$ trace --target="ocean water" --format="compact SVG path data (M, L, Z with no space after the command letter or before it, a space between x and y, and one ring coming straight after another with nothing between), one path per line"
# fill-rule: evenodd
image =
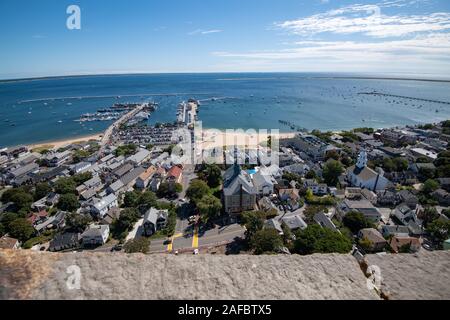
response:
M287 121L305 129L338 130L364 126L379 128L440 121L450 119L450 105L398 98L362 95L358 93L375 91L396 95L450 102L450 82L341 78L337 75L288 73L284 74L267 73L249 74L169 74L86 76L0 82L0 147L65 139L102 132L111 122L93 122L82 124L74 121L82 114L110 106L117 102L133 102L156 101L161 106L151 116L149 123L175 121L177 104L191 97L202 101L199 116L204 128L278 129L282 132L293 131L289 126L281 124L278 120Z

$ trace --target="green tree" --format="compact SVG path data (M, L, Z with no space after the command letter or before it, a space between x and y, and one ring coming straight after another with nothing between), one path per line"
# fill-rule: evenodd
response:
M19 218L9 223L8 228L8 232L10 236L17 239L22 242L24 242L31 238L34 235L35 231L33 227L29 221L27 219L23 218Z
M127 235L129 231L133 228L134 224L138 221L139 217L139 212L134 208L127 208L122 211L119 219L113 221L111 228L112 234L115 239L124 240Z
M343 223L346 227L350 229L352 233L356 234L357 233L362 229L369 228L373 228L374 224L361 213L356 211L351 211L345 215L343 219Z
M139 196L140 196L139 192L135 191L129 191L124 194L123 207L136 207L138 202Z
M264 222L266 217L264 212L260 211L249 211L247 212L243 212L241 216L241 224L245 226L246 230L245 234L247 240L250 240L253 235L264 227Z
M92 218L88 215L84 215L76 213L71 213L66 216L66 230L77 233L82 233L91 222L92 224Z
M207 183L209 187L214 188L218 186L219 186L222 181L222 173L220 167L216 164L209 164L205 165L204 169L199 172L199 177Z
M80 207L80 205L77 196L71 193L67 193L69 194L65 194L61 195L57 204L57 207L61 210L70 212L74 211Z
M437 181L432 179L428 179L423 185L422 190L424 193L429 194L433 192L439 188L440 186L440 185Z
M337 185L339 176L343 173L343 169L342 165L339 161L333 160L328 160L324 166L323 171L323 177L325 181L328 185L335 186Z
M426 208L418 214L419 218L423 221L423 225L426 227L431 223L439 218L440 216L436 208L434 207L426 207Z
M34 193L34 201L40 200L41 199L47 196L52 190L52 189L48 183L40 183L36 185Z
M186 192L186 196L195 204L196 203L206 195L210 194L211 192L210 188L208 186L204 181L197 179L193 180L192 180Z
M16 192L13 196L12 194L11 200L15 205L18 211L22 210L23 209L29 209L33 201L33 196L30 194L23 191L19 191L21 192Z
M220 200L214 196L209 194L204 196L197 202L197 207L200 212L203 221L206 221L210 219L214 219L220 216L221 211L222 207L222 204Z
M140 212L145 212L151 208L152 207L156 207L157 205L157 198L155 194L153 192L149 191L144 191L144 192L140 194L137 200L137 207Z
M126 144L128 145L124 145L117 147L117 149L115 151L115 156L128 156L132 155L136 153L137 147L135 144Z
M55 192L59 194L66 194L71 193L76 194L76 188L77 186L75 182L72 178L66 177L64 177L57 180L54 187L55 187Z
M23 187L19 187L21 188L12 188L5 191L2 195L1 201L4 203L8 203L10 202L14 203L16 212L23 210L27 210L30 208L31 204L33 201L33 197L27 189Z
M448 220L439 220L441 219L431 222L426 228L426 230L430 235L435 243L442 245L443 241L444 241L450 238L450 221Z
M127 241L123 247L124 251L127 253L143 253L145 254L149 252L150 245L150 241L147 237L142 237L140 238Z
M93 177L91 172L83 172L85 173L80 173L73 176L72 175L72 180L73 180L76 186L78 186L89 180Z
M295 252L304 255L316 253L348 253L352 248L352 243L350 239L340 233L320 226L315 224L309 225L306 229L296 231L296 239L294 242L294 248Z
M267 229L258 230L251 238L250 242L250 246L254 251L255 254L259 254L275 252L280 249L283 245L282 239L276 230L271 228Z

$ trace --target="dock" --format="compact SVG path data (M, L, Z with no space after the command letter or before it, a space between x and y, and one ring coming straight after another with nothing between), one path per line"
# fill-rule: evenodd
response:
M437 100L432 99L428 99L412 97L383 93L378 92L374 91L375 92L361 92L357 94L362 95L366 95L381 96L397 98L413 100L418 101L428 102L433 103L450 105L450 102Z

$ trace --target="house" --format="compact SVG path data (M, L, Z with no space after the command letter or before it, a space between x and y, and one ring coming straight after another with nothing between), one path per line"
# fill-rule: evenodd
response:
M278 233L279 235L283 235L284 233L280 222L276 219L270 219L266 221L264 225L265 227L266 228L271 229L275 229Z
M6 182L13 185L21 185L27 182L28 181L32 180L31 174L37 173L39 170L39 165L36 163L31 163L29 164L13 168L6 176Z
M76 164L72 166L71 166L70 170L72 174L76 174L81 173L85 171L91 167L93 165L89 162L81 162Z
M133 165L129 163L125 163L116 169L112 171L113 176L114 176L118 179L125 175L127 173L134 169L134 167Z
M410 168L415 174L420 175L421 175L422 172L431 171L435 171L436 169L435 165L432 163L414 163L416 164L412 164Z
M159 176L154 175L150 182L148 186L151 191L156 192L158 191L160 184L161 186L162 178Z
M379 231L373 228L364 228L366 229L361 229L358 234L358 239L362 240L366 239L370 241L370 251L375 252L382 251L385 247L387 243L387 242L384 238Z
M341 221L348 212L355 211L360 212L368 219L375 223L379 223L382 216L379 210L375 207L367 200L361 200L355 201L346 199L337 206L336 211L338 217Z
M422 220L418 218L418 214L420 209L420 205L415 209L410 209L407 205L403 204L394 209L393 216L401 225L407 226L411 235L415 236L419 236L423 234Z
M306 229L308 225L307 224L300 216L301 215L293 215L295 216L291 216L283 217L281 220L282 222L286 224L286 225L291 231L302 230Z
M304 182L304 186L306 189L310 189L313 193L315 195L322 196L327 194L328 192L328 188L327 184L320 184L315 181L316 180L310 179L306 179Z
M42 223L47 220L49 215L47 211L45 210L43 210L36 213L32 213L28 216L27 220L34 226Z
M141 148L137 153L127 158L126 161L129 162L133 163L136 166L140 165L151 156L151 152L146 149Z
M73 250L78 248L80 244L81 239L81 235L78 233L64 233L60 234L57 234L54 238L50 243L48 251L55 252L67 250Z
M125 186L121 180L119 179L107 187L106 191L108 192L106 193L118 195L119 193L125 189Z
M173 166L168 170L167 174L166 179L168 182L177 183L181 183L182 179L182 175L183 171L181 167L179 166Z
M6 236L2 236L4 237L0 237L0 249L6 249L15 250L20 248L20 244L19 240Z
M67 149L66 151L54 153L47 154L44 159L45 162L47 166L52 167L57 167L70 160L71 156L71 152Z
M427 150L423 148L411 148L410 151L416 158L425 158L429 161L432 162L436 160L438 156L437 153L433 152L434 151Z
M299 209L301 205L300 201L300 197L297 189L293 188L285 189L283 188L278 191L278 196L281 202L285 202L287 206L290 211L293 211Z
M110 231L110 227L107 225L90 225L86 231L82 233L81 237L82 239L83 246L88 247L93 246L97 246L102 245L106 243L108 239Z
M303 163L296 163L291 165L290 165L282 168L283 172L296 174L302 176L303 176L310 171L310 167L307 164Z
M137 167L132 170L120 178L120 180L123 184L125 189L129 189L131 187L135 184L137 179L145 170L143 167Z
M63 211L58 211L55 215L48 218L44 220L34 224L35 229L39 234L47 230L54 229L63 229L65 226L65 218L67 214L67 212Z
M236 163L225 172L223 181L224 205L225 212L229 214L236 214L248 210L252 210L255 208L257 191L249 174L245 171Z
M352 185L357 187L364 188L374 191L384 190L391 183L388 179L384 177L384 173L380 168L378 173L367 166L367 155L364 150L359 153L357 164L348 168L347 173L347 177L349 181Z
M45 197L40 199L32 204L31 207L34 211L43 211L47 209L48 207L52 207L57 204L57 203L59 199L60 195L53 192L51 192Z
M321 227L330 229L331 230L338 232L340 232L339 230L328 216L323 212L318 212L320 213L316 213L313 218L315 222L321 226Z
M120 217L121 212L119 208L115 207L112 207L103 218L101 221L101 224L111 225L113 221L119 219Z
M95 215L100 216L98 217L103 218L111 208L116 207L118 207L118 203L117 198L114 194L109 194L109 195L103 198L94 204L91 208L91 212Z
M167 224L168 220L168 210L159 210L154 208L150 208L145 214L144 216L143 223L143 235L146 236L151 236L159 230L161 230L165 228Z
M383 236L383 237L388 238L394 236L404 237L408 237L409 235L409 230L407 226L395 225L383 225L381 228L381 232Z
M450 193L443 189L438 189L432 193L432 196L435 197L441 206L450 206Z
M418 238L412 237L406 237L394 236L389 242L389 244L393 252L397 253L416 252L420 250L421 246L420 240Z
M271 201L269 197L265 196L266 197L262 197L258 202L258 206L261 211L268 212L272 211L274 212L278 212L277 208L273 202Z
M103 186L103 184L99 176L94 176L94 177L86 181L76 189L79 195L80 194L86 190L91 189L95 190L97 192L101 190Z
M141 190L147 188L153 176L156 172L157 171L156 167L152 166L151 166L148 168L142 173L139 176L136 180L136 187Z
M417 196L410 191L408 190L402 190L398 192L399 197L401 202L405 204L412 209L416 208L419 203L419 200Z
M80 195L80 198L85 201L87 201L93 198L97 193L97 191L93 188L92 188L84 190Z
M298 133L294 138L284 139L279 144L290 146L295 149L308 155L312 160L316 161L320 161L324 160L328 152L333 151L340 151L340 149L334 146L323 141L316 136L302 133Z
M274 193L274 184L276 184L276 182L274 178L270 175L265 172L265 170L261 169L252 175L251 175L253 182L253 184L257 191L259 195L269 195Z

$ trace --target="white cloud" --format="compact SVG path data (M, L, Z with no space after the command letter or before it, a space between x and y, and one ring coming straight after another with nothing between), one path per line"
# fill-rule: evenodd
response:
M402 36L424 32L433 32L450 30L450 13L444 12L420 15L389 15L383 14L383 9L389 7L400 7L416 2L393 1L381 3L377 5L352 5L303 18L276 23L276 27L280 28L294 34L304 36L311 36L323 33L344 34L351 34L360 33L368 36L380 38Z
M223 30L217 29L206 30L200 29L198 29L188 33L190 35L199 35L197 34L205 35L210 34L223 32Z
M223 52L212 53L216 56L239 61L251 61L255 63L263 63L274 70L279 70L285 66L298 70L331 71L356 71L360 72L375 71L432 71L438 73L450 73L450 34L434 34L425 36L419 36L412 39L396 40L381 42L331 41L297 41L294 48L241 53Z

